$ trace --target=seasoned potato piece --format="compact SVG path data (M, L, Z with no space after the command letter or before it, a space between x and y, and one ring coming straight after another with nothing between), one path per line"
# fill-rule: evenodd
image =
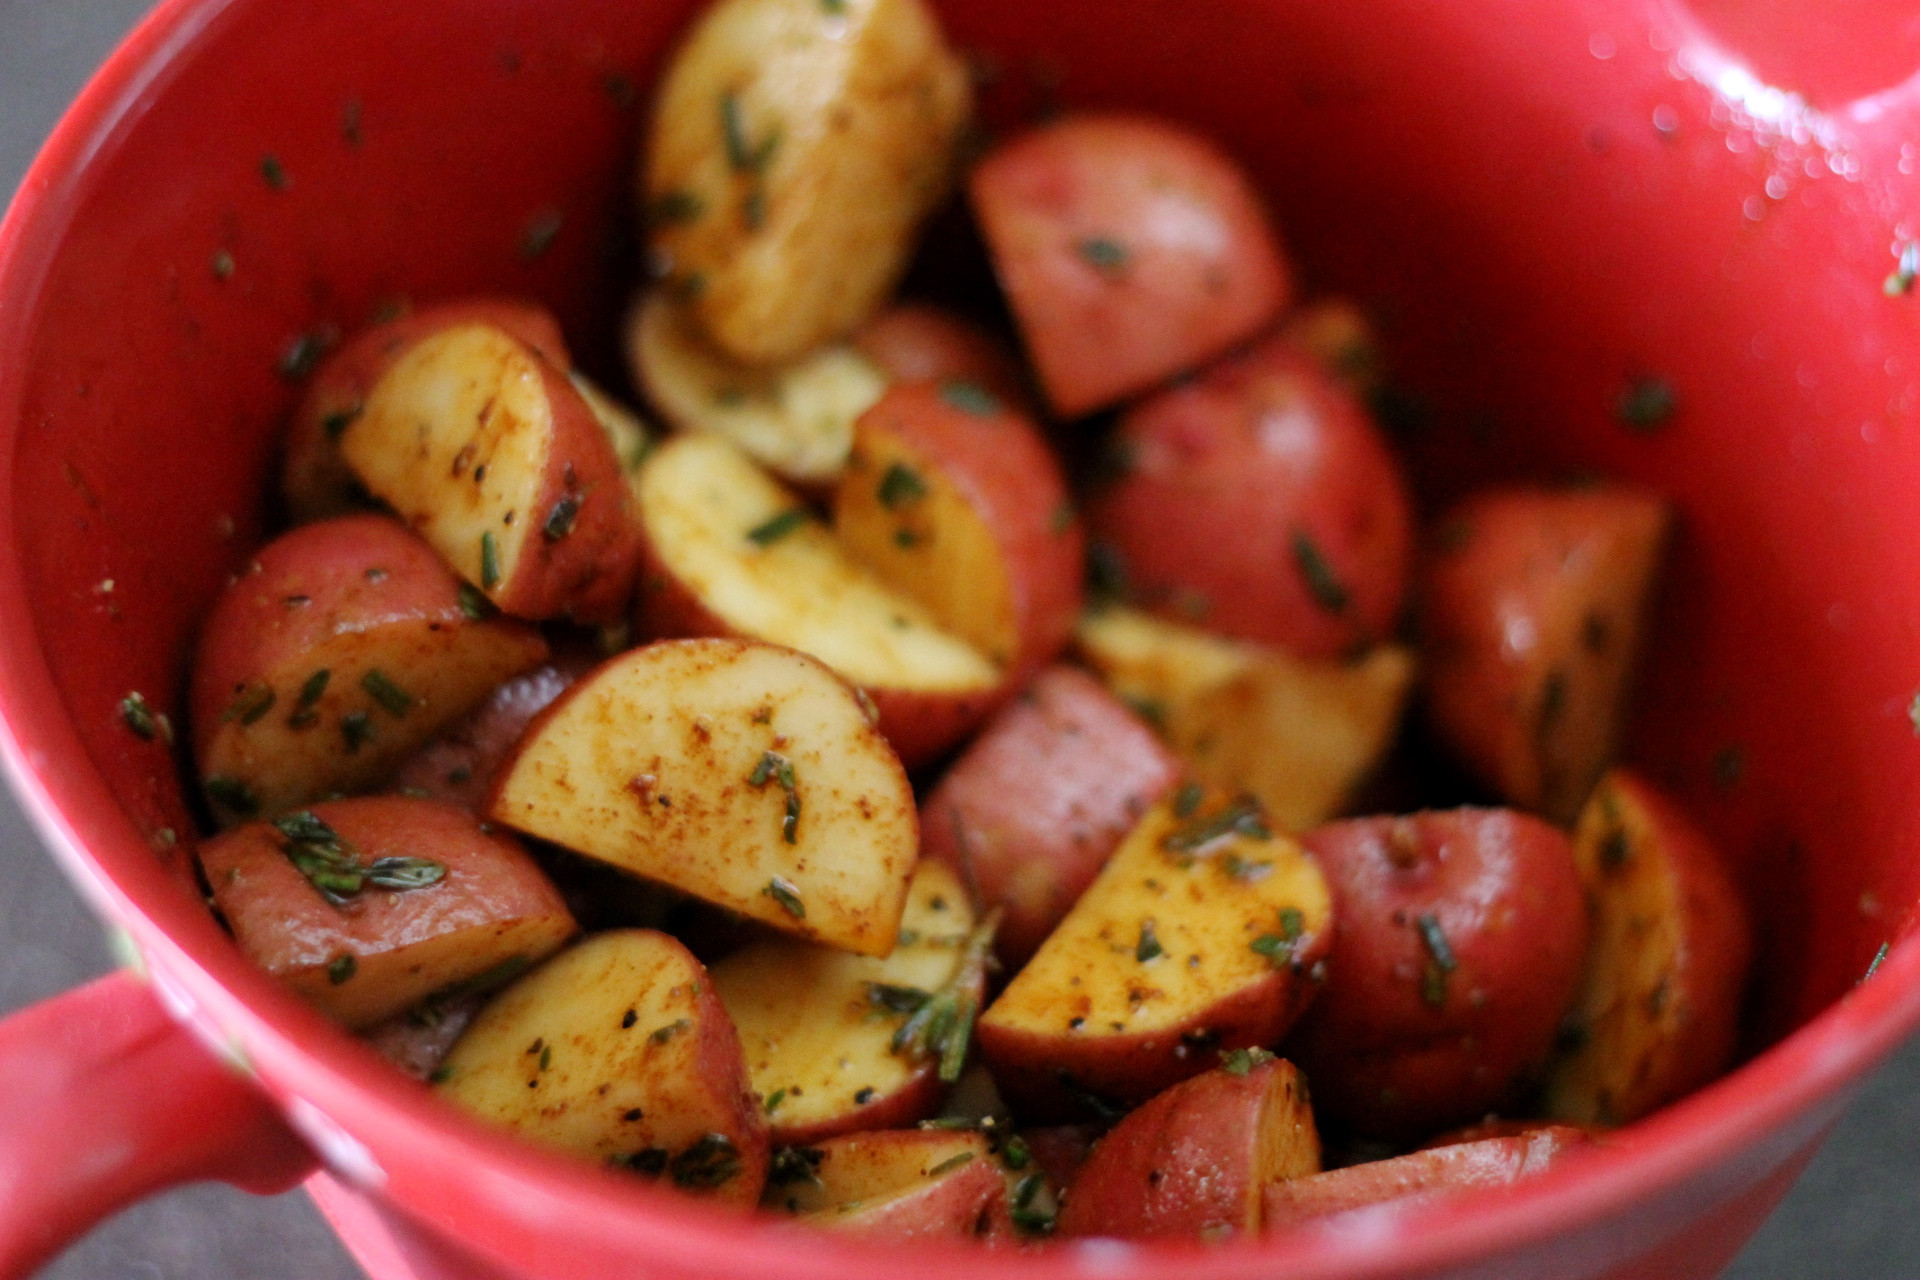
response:
M949 867L923 861L915 872L903 914L898 943L887 957L860 956L797 940L768 940L732 953L711 967L712 980L740 1035L753 1089L762 1099L777 1144L812 1142L841 1132L908 1125L932 1113L947 1085L957 1080L984 989L989 936L973 937L976 923L963 887ZM937 1016L942 1022L939 1044L928 1044L927 1026Z
M1627 1124L1712 1079L1727 1067L1735 1048L1741 993L1752 948L1747 911L1715 849L1674 805L1638 776L1617 768L1602 778L1576 826L1574 849L1594 926L1593 940L1568 1024L1564 1051L1550 1071L1545 1097L1546 1114L1576 1123Z
M350 515L302 526L267 544L217 599L202 629L191 679L189 706L195 758L214 818L223 824L271 814L320 797L379 785L405 755L489 695L495 685L545 660L549 646L531 626L493 615L483 599L463 586L428 546L387 516Z
M813 1227L897 1239L974 1236L995 1209L1004 1210L1007 1182L980 1133L933 1130L893 1130L834 1137L812 1148L790 1148L781 1153L762 1204L787 1211Z
M1335 816L1393 741L1412 682L1415 662L1409 649L1383 644L1353 661L1308 661L1276 649L1223 639L1129 609L1110 607L1084 615L1078 633L1078 651L1120 697L1155 725L1193 774L1212 784L1251 791L1282 827L1302 831Z
M1100 1141L1075 1176L1056 1226L1060 1236L1181 1237L1215 1241L1260 1231L1263 1191L1272 1183L1320 1172L1320 1146L1304 1078L1293 1065L1256 1048L1228 1052L1225 1065L1175 1085L1131 1112Z
M361 411L338 435L342 455L366 488L420 532L454 570L510 615L538 619L564 615L585 623L612 621L626 610L638 549L638 525L630 510L629 487L607 432L566 375L517 338L489 323L454 323L416 341L394 360L370 390Z
M731 440L761 464L791 480L803 483L831 481L845 465L856 419L883 396L887 376L873 361L845 343L830 343L774 366L746 366L713 350L695 329L685 309L656 291L637 304L627 324L627 353L635 380L661 415L681 431L710 431Z
M330 1016L354 1028L367 1027L413 1006L431 994L513 966L525 967L557 950L575 931L575 924L559 895L516 839L484 829L471 815L434 802L402 797L361 797L318 804L268 822L249 823L201 844L198 857L214 902L248 958Z
M630 475L636 471L654 444L654 432L636 411L615 399L577 370L568 370L568 379L606 435L623 472Z
M957 380L978 384L994 397L1029 417L1039 417L1022 366L1005 344L981 328L942 309L922 303L899 302L879 312L852 336L853 345L877 364L891 382L943 382Z
M1294 840L1270 832L1251 798L1231 800L1189 784L1148 812L1065 919L980 1019L980 1045L1002 1089L1023 1115L1137 1102L1217 1064L1216 1049L1274 1044L1318 990L1332 936L1332 899L1317 864Z
M656 102L642 179L642 202L653 247L710 338L736 359L762 363L790 359L850 330L876 310L903 271L919 221L946 196L954 165L954 146L970 110L966 66L946 45L931 12L916 0L719 0L700 17L666 73Z
M536 722L498 776L486 811L497 821L825 945L882 957L892 950L917 849L917 818L910 789L898 760L868 720L852 688L817 661L790 650L735 639L662 642L622 654L571 686Z
M785 645L817 657L868 693L879 710L881 731L910 767L932 760L959 741L1005 694L1006 676L975 648L938 626L923 605L886 587L852 562L836 539L810 516L799 498L753 464L741 450L716 436L700 435L669 440L649 458L636 480L646 532L646 562L636 608L636 625L643 634L658 636L737 635Z
M1572 821L1614 753L1671 518L1667 503L1655 496L1618 485L1556 491L1533 488L1497 489L1468 498L1435 524L1420 597L1419 623L1426 663L1426 707L1437 734L1477 776L1515 805L1537 811L1564 825Z
M553 958L497 995L461 1036L435 1075L441 1097L537 1142L630 1170L724 1204L756 1204L765 1182L769 1150L766 1126L747 1084L737 1037L702 967L676 939L647 929L599 933Z

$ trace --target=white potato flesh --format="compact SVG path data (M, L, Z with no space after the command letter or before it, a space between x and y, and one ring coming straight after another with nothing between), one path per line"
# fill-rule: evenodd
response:
M946 46L934 17L918 0L723 0L706 9L669 67L659 93L648 143L643 198L654 248L713 340L740 360L759 363L791 359L861 323L884 301L905 266L918 222L947 195L954 166L954 146L969 114L970 88L965 63Z
M855 420L882 397L888 378L878 365L847 343L833 342L779 365L752 367L727 358L702 339L683 308L655 291L640 303L629 322L628 351L635 378L656 410L674 427L683 431L711 431L732 440L763 465L796 482L830 481L841 472L851 448Z
M1305 831L1337 815L1356 786L1391 745L1413 683L1416 664L1409 648L1381 644L1354 661L1309 661L1275 648L1228 640L1122 607L1087 613L1076 634L1079 651L1117 696L1145 714L1198 779L1217 785L1251 791L1276 823L1292 831Z
M814 658L785 649L739 640L686 640L660 643L621 654L574 684L533 728L498 776L488 812L495 820L803 937L862 954L886 955L893 947L919 839L913 796L897 757L869 721L853 689Z
M923 605L889 589L852 561L827 528L809 519L764 546L747 536L778 516L805 507L798 497L755 465L741 450L716 436L677 437L654 452L636 480L639 502L654 551L672 576L732 631L813 654L856 685L895 689L962 692L990 690L999 685L1001 673L982 653L937 625Z
M851 1119L867 1106L885 1105L935 1072L939 1064L924 1053L895 1052L890 1042L907 1017L876 998L876 987L935 994L956 981L974 922L964 886L947 865L922 862L915 872L895 949L886 957L859 956L796 940L768 940L733 953L712 966L712 980L739 1033L752 1084L776 1130L805 1131ZM939 1095L928 1089L924 1100L930 1108ZM888 1117L895 1126L920 1116Z
M624 474L630 475L638 469L653 445L653 433L643 419L633 410L611 396L577 370L569 370L567 377L607 436Z

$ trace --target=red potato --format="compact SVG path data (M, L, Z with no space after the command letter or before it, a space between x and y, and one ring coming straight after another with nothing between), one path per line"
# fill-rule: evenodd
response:
M1091 677L1074 667L1056 666L1043 670L1021 694L1003 708L944 774L921 808L921 857L957 867L977 903L1004 908L994 951L1010 973L1025 963L1074 904L1127 833L1179 776L1179 765L1148 728Z
M510 615L532 619L566 616L583 623L613 622L626 610L637 562L639 532L626 475L611 438L566 372L510 333L490 324L466 320L435 328L398 353L367 393L361 412L338 433L341 455L367 490L418 531L459 574Z
M933 1130L884 1130L830 1138L810 1148L792 1148L778 1161L762 1206L791 1213L806 1224L833 1231L896 1239L976 1236L988 1219L1004 1212L1008 1184L984 1137L974 1132Z
M484 829L471 815L433 802L401 797L365 797L318 804L275 821L247 824L201 844L198 856L215 905L249 959L331 1017L359 1029L410 1009L431 994L498 972L503 964L524 967L556 951L577 928L559 895L515 838Z
M979 1020L979 1045L1003 1093L1023 1119L1108 1117L1216 1064L1216 1051L1276 1043L1319 990L1333 933L1332 898L1318 867L1299 843L1270 831L1255 802L1186 786L1148 811L1067 915Z
M1210 141L1163 121L1124 115L1083 115L1064 118L1003 145L975 167L969 181L970 201L1043 389L1055 412L1071 418L1142 392L1258 333L1281 311L1290 291L1289 271L1259 196L1237 164Z
M891 381L937 383L953 380L975 383L1020 413L1036 417L1024 372L1016 357L995 336L956 316L929 304L905 302L891 305L874 316L850 337L854 346L883 369Z
M1715 848L1672 802L1635 774L1616 768L1603 777L1576 826L1574 849L1594 926L1594 939L1558 1057L1548 1076L1544 1097L1545 1114L1572 1122L1608 1125L1628 1123L1712 1080L1730 1065L1736 1048L1742 990L1753 947L1747 909Z
M1380 1204L1413 1205L1476 1188L1505 1186L1546 1171L1590 1143L1586 1133L1563 1126L1536 1126L1522 1133L1432 1147L1409 1154L1266 1185L1263 1193L1264 1228L1274 1232L1310 1220Z
M486 323L515 337L556 368L567 369L571 360L557 322L546 310L523 302L499 299L472 299L408 314L370 327L327 358L315 372L285 431L282 452L281 493L290 519L297 524L363 509L372 501L339 452L338 437L363 410L370 391L396 359L416 341L452 324Z
M488 696L498 684L544 661L549 648L538 632L524 623L494 616L483 600L463 586L427 545L389 517L366 514L340 517L299 527L266 545L216 600L199 638L188 696L195 760L215 817L221 824L274 814L317 797L366 789L382 782L405 755Z
M653 452L635 480L646 531L645 562L636 602L635 625L640 634L657 637L742 636L793 648L816 657L863 690L877 711L880 730L908 768L929 763L953 748L1011 693L1006 674L975 648L942 627L919 601L889 588L852 560L837 539L813 520L799 496L762 471L740 448L713 434L672 438Z
M1304 1080L1292 1063L1243 1049L1223 1066L1178 1084L1131 1112L1098 1143L1071 1183L1055 1229L1058 1235L1218 1240L1259 1233L1262 1221L1262 1196L1270 1184L1319 1173L1322 1155Z
M757 1204L766 1179L770 1150L766 1125L748 1085L738 1039L701 965L679 942L664 933L634 929L597 933L554 957L496 995L467 1028L434 1075L438 1094L471 1113L543 1145L603 1162L714 1202L744 1208Z
M1412 551L1412 506L1398 462L1364 409L1316 363L1279 338L1216 363L1192 382L1167 390L1127 411L1110 445L1119 473L1088 509L1093 539L1116 554L1137 603L1169 619L1313 658L1332 658L1392 636L1405 593Z
M1512 803L1569 824L1615 753L1633 673L1671 520L1668 504L1651 494L1617 485L1579 489L1514 488L1486 492L1467 499L1435 524L1420 591L1419 626L1426 658L1426 706L1434 730L1470 770Z
M1339 904L1339 924L1325 989L1285 1047L1311 1080L1323 1119L1361 1134L1404 1140L1485 1115L1535 1077L1546 1061L1584 962L1589 923L1566 835L1536 818L1508 810L1462 809L1332 823L1302 837L1324 870Z
M1071 504L1059 464L1035 425L972 382L950 381L896 385L856 422L852 451L832 499L834 531L850 555L892 588L921 601L944 628L966 640L1019 683L1065 648L1083 601L1084 533Z

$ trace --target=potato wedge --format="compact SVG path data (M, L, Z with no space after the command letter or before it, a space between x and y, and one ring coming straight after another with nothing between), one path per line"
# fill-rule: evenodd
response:
M917 849L917 818L904 770L867 718L852 688L816 660L794 651L738 640L687 640L660 643L623 653L573 685L537 720L498 775L486 811L495 820L806 938L860 954L885 956L892 950Z
M1068 641L1081 605L1085 555L1084 531L1074 512L1060 465L1036 426L975 383L950 380L894 386L857 421L852 452L833 497L834 529L851 556L895 590L920 600L940 623L1020 680L1058 654Z
M555 957L498 994L469 1026L435 1073L439 1095L486 1120L510 1128L530 1140L637 1173L720 1203L747 1206L757 1203L766 1178L769 1149L765 1123L749 1090L737 1038L701 965L673 937L649 930L625 930L596 934Z
M323 796L367 789L383 781L403 757L488 696L494 686L544 661L549 646L533 627L494 615L478 594L467 591L427 545L389 517L363 513L303 525L267 544L217 599L202 628L191 678L189 708L196 765L214 817L222 825L273 814Z
M250 823L200 844L199 858L213 901L247 957L323 1012L349 1026L363 1029L416 1005L431 994L497 972L502 965L525 967L556 951L577 929L559 894L515 838L484 829L470 814L434 802L401 797L364 797L318 804L271 822Z
M1654 495L1619 485L1577 489L1502 488L1475 495L1448 512L1434 527L1420 595L1419 628L1427 664L1423 683L1427 712L1437 734L1469 769L1511 802L1564 825L1572 822L1616 750L1634 670L1672 517L1666 502Z
M1006 1180L983 1135L967 1131L895 1130L861 1133L832 1138L810 1148L789 1148L780 1154L762 1206L791 1213L812 1227L897 1239L975 1236L1006 1198Z
M969 115L970 85L964 62L946 45L932 13L917 0L720 0L702 14L670 65L659 90L643 166L641 200L654 252L712 340L736 359L759 364L792 359L850 330L877 310L904 270L918 223L944 199L952 179L955 144Z
M361 411L339 434L340 453L366 488L420 532L453 569L510 615L538 620L564 615L585 623L613 621L625 612L636 563L639 533L625 476L605 429L567 377L523 342L489 323L454 323L414 342L394 360L370 390Z
M653 453L635 480L646 530L645 563L636 605L636 627L647 636L737 635L791 647L815 656L867 693L879 710L881 730L909 768L935 759L977 725L1006 694L1004 674L976 649L938 626L923 605L886 587L854 563L828 531L810 518L802 500L755 465L739 448L714 435L670 439Z
M1152 804L1178 781L1180 765L1147 728L1093 678L1077 668L1056 665L1041 672L1020 695L1003 707L941 777L921 808L921 857L957 867L977 903L1004 908L994 950L1009 973L1024 965L1097 875L1109 856Z
M777 939L753 944L720 960L711 969L712 980L740 1035L753 1089L762 1098L775 1144L809 1143L844 1132L906 1126L933 1113L945 1088L958 1077L973 1017L984 1000L986 942L969 945L976 921L959 878L945 865L921 862L909 889L897 946L885 957L860 956L797 940ZM924 1042L894 1044L912 1015L937 998L955 1006L950 1019L959 1049L950 1062Z
M1006 1096L1023 1117L1069 1115L1139 1101L1218 1064L1217 1050L1275 1044L1318 990L1332 939L1332 900L1320 869L1295 840L1269 832L1255 802L1187 786L1149 810L1073 909L979 1020L980 1046Z
M1574 849L1594 930L1581 985L1568 1018L1562 1052L1550 1070L1544 1097L1545 1114L1571 1123L1626 1124L1710 1081L1728 1066L1735 1049L1743 985L1752 950L1749 915L1716 850L1673 804L1637 775L1617 768L1603 777L1576 825Z
M1272 1183L1319 1173L1322 1157L1305 1079L1293 1065L1260 1049L1229 1052L1226 1064L1175 1085L1128 1114L1098 1144L1075 1175L1057 1220L1057 1235L1135 1238L1196 1238L1212 1242L1260 1231L1264 1190Z
M656 290L638 301L628 321L626 340L628 361L636 381L658 412L679 431L710 431L734 442L762 465L796 483L830 482L841 472L851 447L856 419L882 397L888 380L882 368L845 343L829 343L775 366L747 366L716 351L701 336L684 308Z
M1301 832L1333 817L1392 744L1412 684L1416 659L1403 645L1382 645L1353 661L1308 661L1277 649L1226 640L1127 608L1109 607L1084 614L1077 635L1078 651L1116 694L1156 726L1194 775L1212 784L1251 791L1281 827Z

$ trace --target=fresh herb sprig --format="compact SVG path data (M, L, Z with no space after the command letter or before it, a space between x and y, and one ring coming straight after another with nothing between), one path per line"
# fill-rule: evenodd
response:
M353 845L309 810L298 810L274 819L272 824L283 838L282 851L314 888L334 906L343 906L370 885L400 891L422 888L441 881L447 873L444 864L429 859L407 856L387 856L362 864Z
M938 1079L949 1084L956 1082L963 1071L978 1009L974 991L981 979L1002 913L996 907L967 936L952 977L940 989L919 1002L891 1039L890 1046L893 1053L909 1057L931 1056L938 1060ZM913 1003L908 988L888 988L880 995L870 986L869 998L887 1008Z

